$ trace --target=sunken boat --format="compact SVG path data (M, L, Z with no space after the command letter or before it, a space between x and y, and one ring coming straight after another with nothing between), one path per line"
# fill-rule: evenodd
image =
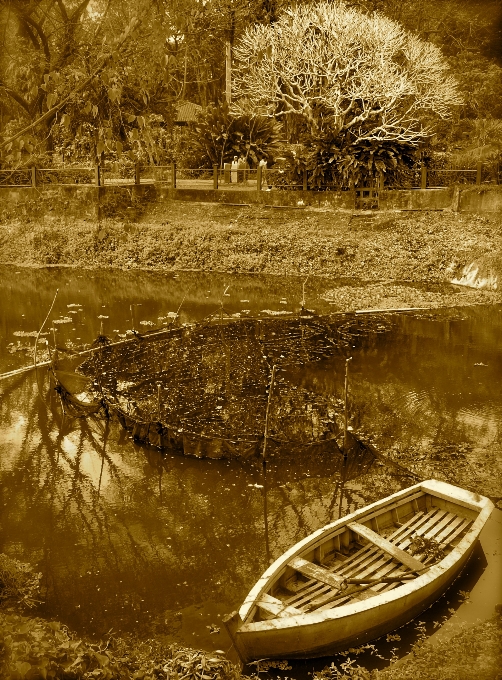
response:
M195 324L156 329L118 341L101 336L89 350L71 357L54 354L53 373L64 411L74 416L100 415L104 417L115 416L137 443L201 458L244 459L261 455L263 446L265 418L270 401L270 423L267 446L269 453L311 451L319 455L340 451L336 439L341 434L342 402L336 395L322 393L300 383L299 370L306 364L330 358L342 359L356 347L370 346L391 329L391 320L381 317L359 319L354 313L337 315L238 319L220 316Z

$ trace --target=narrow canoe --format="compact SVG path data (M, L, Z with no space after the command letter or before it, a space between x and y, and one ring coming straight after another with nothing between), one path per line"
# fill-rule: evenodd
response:
M456 578L466 563L493 508L491 501L482 496L437 480L429 480L410 487L356 511L320 529L296 544L274 562L253 587L240 609L226 618L226 627L243 662L263 658L309 658L333 654L367 642L393 630L414 618L440 597Z

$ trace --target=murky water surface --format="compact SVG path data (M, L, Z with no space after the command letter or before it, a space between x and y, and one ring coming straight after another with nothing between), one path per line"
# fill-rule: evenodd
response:
M120 426L96 420L65 419L43 369L0 382L0 550L36 565L43 574L47 601L39 609L43 616L58 618L81 633L99 637L110 630L156 636L207 649L230 649L220 617L236 608L265 567L293 543L342 514L414 483L385 464L360 469L354 460L342 490L340 460L320 466L313 457L274 461L265 480L257 463L199 460L164 454L136 446ZM453 313L444 311L420 316L395 315L394 330L361 349L354 349L351 370L351 420L355 429L374 436L379 447L436 447L438 470L447 469L455 482L455 470L493 470L484 476L485 492L500 496L501 435L502 307L473 307ZM128 328L146 329L180 307L182 322L203 319L222 303L230 313L255 314L268 310L283 312L298 310L303 286L299 279L223 275L77 272L73 270L24 270L0 269L0 373L31 363L34 339L27 334L39 329L57 289L59 293L49 320L58 344L91 342L102 328L109 336L123 335ZM480 547L464 574L446 596L426 615L429 622L450 616L464 598L460 593L475 587L487 566L487 552ZM335 358L296 370L297 382L322 393L343 395L343 360ZM331 309L320 297L330 282L308 281L306 304L322 313ZM402 643L379 641L380 654L388 657L394 645L404 654L414 638L413 625L401 630ZM293 670L273 672L300 678L328 661L297 662ZM472 603L482 618L491 615L484 602ZM386 663L366 655L364 663Z

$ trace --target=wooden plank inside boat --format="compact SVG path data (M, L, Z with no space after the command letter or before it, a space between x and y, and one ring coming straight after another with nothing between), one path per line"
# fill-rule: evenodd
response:
M381 554L375 546L367 545L350 556L343 556L343 564L338 564L333 568L329 568L330 573L336 570L337 576L342 578L353 577L373 572L367 565L373 565L373 571L382 566L387 560L381 560ZM350 599L350 595L341 596L336 587L334 592L329 585L321 585L319 581L315 578L306 582L298 589L294 595L285 600L286 604L305 609L310 608L312 600L325 596L324 604L336 600L336 607ZM397 528L389 538L389 540L399 543L413 532L432 517L440 512L438 509L432 509L426 514L421 511ZM390 568L394 568L391 563Z
M301 558L297 557L290 561L288 565L297 571L312 579L314 579L332 587L339 589L344 580L343 578L336 575L324 568Z
M424 568L424 564L404 551L394 545L389 541L367 527L356 522L350 522L347 526L356 533L369 541L390 555L395 559L408 567L413 571L418 571Z

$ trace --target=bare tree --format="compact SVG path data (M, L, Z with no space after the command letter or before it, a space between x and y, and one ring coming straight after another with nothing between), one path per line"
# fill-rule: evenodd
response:
M312 135L321 135L327 129L336 134L349 133L353 144L368 140L387 141L416 145L432 133L433 118L448 118L452 106L461 103L455 82L439 49L406 31L397 23L377 13L367 15L337 2L324 1L286 11L275 24L250 26L233 50L237 63L234 72L235 109L279 117L293 115L302 117Z

